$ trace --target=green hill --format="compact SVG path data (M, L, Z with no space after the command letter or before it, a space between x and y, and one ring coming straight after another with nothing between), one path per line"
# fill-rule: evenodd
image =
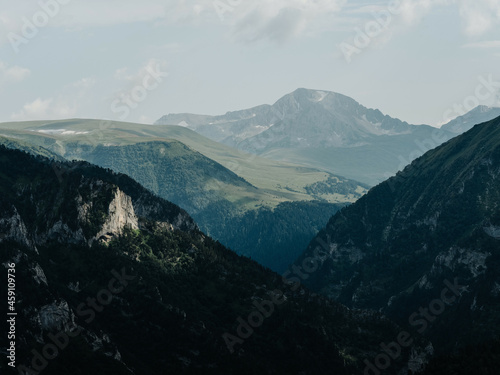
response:
M318 196L311 197L306 191L306 187L317 182L326 181L332 177L344 182L348 180L320 170L281 162L277 162L242 152L208 139L188 129L178 126L156 126L100 120L73 119L71 120L0 123L0 135L19 138L36 145L44 147L69 159L78 157L83 146L121 146L153 141L176 140L227 168L267 194L263 200L263 205L276 206L279 202L317 199L321 198L333 203L353 202L366 190L366 186L359 183L347 193L339 194L333 189Z
M209 140L185 128L173 126L157 126L90 120L66 120L68 121L11 123L0 124L0 133L33 146L33 153L39 148L70 159L84 160L129 175L156 194L183 207L196 219L202 230L239 253L244 254L277 271L281 271L292 262L331 215L348 202L354 201L366 190L364 185L320 171L271 161L246 154ZM252 236L242 236L247 230Z

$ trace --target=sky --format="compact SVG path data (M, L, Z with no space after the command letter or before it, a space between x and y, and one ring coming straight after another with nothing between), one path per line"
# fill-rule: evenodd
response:
M392 0L388 1L340 0L67 0L14 1L0 0L0 122L76 118L93 118L150 123L169 113L221 114L262 104L271 104L299 87L337 92L352 97L366 107L379 109L384 113L411 123L438 126L478 105L500 106L500 0Z

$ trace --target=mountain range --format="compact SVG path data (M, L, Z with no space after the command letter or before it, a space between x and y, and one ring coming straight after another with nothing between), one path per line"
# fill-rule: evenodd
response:
M0 269L15 269L17 370L8 367L9 342L0 338L0 372L27 374L95 373L118 374L362 374L495 374L500 364L500 109L480 106L437 129L426 125L412 125L368 108L343 95L326 91L299 89L274 103L220 116L166 115L155 125L80 119L0 123ZM2 287L2 299L13 295ZM11 329L4 319L5 332Z
M272 105L263 105L240 111L229 112L220 116L212 116L188 114L172 114L164 116L155 123L159 125L171 124L184 126L218 142L274 160L285 161L321 169L374 186L403 168L417 157L470 128L477 123L493 119L500 109L496 108L481 107L445 126L440 129L426 125L412 125L398 119L385 115L378 110L366 108L351 98L334 92L304 89L298 89L284 96Z
M219 142L258 152L263 152L276 148L331 147L353 147L365 144L371 137L381 135L395 135L408 134L413 130L411 125L384 115L379 111L365 108L354 100L344 95L332 92L303 89L298 89L285 96L272 105L263 105L245 110L230 112L222 116L208 116L188 114L176 114L164 116L155 123L159 125L176 124L185 126Z

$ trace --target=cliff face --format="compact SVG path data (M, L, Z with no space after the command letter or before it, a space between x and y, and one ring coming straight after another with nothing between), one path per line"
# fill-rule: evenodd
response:
M96 207L92 200L109 188L103 181L98 181L90 185L90 201L85 201L80 194L73 202L69 202L73 207L65 206L69 209L75 209L78 213L76 220L66 220L62 217L56 218L47 213L47 220L40 226L35 228L35 235L30 234L25 223L14 204L2 211L0 219L0 243L4 241L13 241L34 249L38 246L46 244L51 241L60 241L75 244L86 244L91 245L95 240L107 241L121 234L124 227L129 227L136 230L140 228L139 218L135 211L140 212L146 220L149 215L158 216L158 208L154 205L143 204L141 200L133 202L132 198L117 187L111 187L111 199L106 209L97 213L103 215L97 227L89 232L89 224L95 222L96 209L100 211L101 207ZM181 212L164 223L171 231L185 226L194 230L196 226L185 212ZM83 184L78 188L84 188Z
M28 237L28 233L25 225L17 210L14 206L12 206L5 210L0 218L0 243L4 241L14 241L22 244L28 246L33 246L30 240Z
M49 164L40 163L38 169L12 164L3 166L5 183L10 184L13 188L0 198L0 241L14 241L25 245L33 249L53 241L90 246L96 240L106 241L120 234L125 226L139 230L141 220L151 220L163 222L171 229L196 230L197 226L187 213L178 207L155 196L124 175L112 173L103 169L95 168L85 163L73 165L55 162ZM25 163L29 163L29 158L26 154L23 158ZM125 187L119 189L118 183ZM31 176L26 180L26 174Z
M116 189L114 196L109 206L107 218L101 229L94 238L100 239L112 237L120 234L122 230L126 225L133 229L139 229L139 222L135 212L131 197L127 195L120 190Z

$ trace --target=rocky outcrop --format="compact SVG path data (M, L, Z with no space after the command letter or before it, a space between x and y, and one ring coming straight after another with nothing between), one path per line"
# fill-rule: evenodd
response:
M116 189L113 199L110 204L107 218L101 230L96 234L95 238L99 240L108 240L120 234L125 225L137 230L139 227L138 218L135 213L131 197L127 195L119 189Z
M497 226L491 225L487 227L485 227L483 228L486 234L496 239L500 239L500 226Z
M3 213L3 217L0 217L0 242L11 240L32 248L32 242L29 238L28 233L26 226L18 212L16 207L12 206L9 210L7 210Z
M44 306L39 310L38 315L39 326L45 331L68 331L72 329L75 325L74 320L75 317L67 302L63 300L59 301L55 301L50 304Z
M38 285L43 284L46 286L48 285L48 282L45 274L41 266L38 263L34 265L35 266L31 269L32 275L33 273L33 278Z
M486 260L491 254L489 253L476 251L468 249L453 247L447 252L440 253L436 258L435 262L431 269L431 274L438 274L444 268L451 270L456 273L460 272L460 269L464 270L467 269L472 277L476 278L487 270Z

